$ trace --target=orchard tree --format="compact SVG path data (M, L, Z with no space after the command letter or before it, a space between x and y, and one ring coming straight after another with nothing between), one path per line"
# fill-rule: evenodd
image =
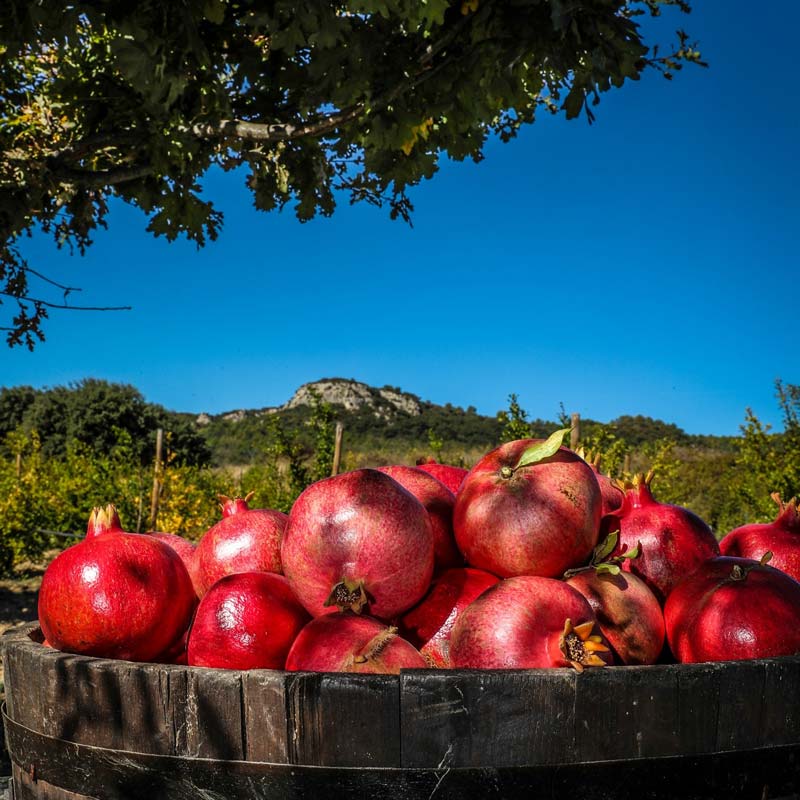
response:
M138 0L4 0L0 26L0 297L5 304L2 325L10 345L35 346L50 308L72 307L75 288L54 282L38 265L27 263L19 243L36 229L52 235L56 244L84 253L96 228L105 227L110 197L138 206L147 215L149 232L172 239L183 234L199 246L218 236L223 217L202 195L200 180L211 166L241 171L258 209L270 210L291 204L300 220L333 213L337 195L387 208L391 217L409 221L412 209L407 189L435 173L440 157L480 159L488 136L508 141L541 110L591 119L600 94L654 68L669 78L686 62L702 63L698 50L682 30L666 53L644 41L641 20L668 5L689 12L687 0L270 0Z

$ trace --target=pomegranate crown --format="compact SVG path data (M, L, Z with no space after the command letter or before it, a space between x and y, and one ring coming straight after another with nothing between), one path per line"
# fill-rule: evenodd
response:
M588 450L581 444L574 452L597 471L599 471L602 460L602 453Z
M780 492L773 492L770 496L773 501L779 506L779 513L778 518L789 524L795 524L800 523L800 509L798 509L798 497L791 497L787 502L783 502Z
M221 512L223 517L227 517L240 512L249 510L249 503L254 495L254 491L250 491L243 497L238 497L231 498L222 494L217 495Z
M655 470L651 469L646 473L635 473L631 479L614 479L613 484L618 488L624 492L640 489L642 487L649 488L655 474Z
M108 504L104 507L94 507L91 512L88 521L86 535L88 539L113 530L122 530L121 521L115 506L112 504Z

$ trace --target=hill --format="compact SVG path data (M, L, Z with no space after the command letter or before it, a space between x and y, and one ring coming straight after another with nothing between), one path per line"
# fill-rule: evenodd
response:
M456 463L468 460L465 454L471 451L484 452L500 443L507 420L501 410L494 416L479 415L475 408L435 404L394 386L373 387L353 379L325 378L302 385L282 406L233 410L217 415L200 414L196 420L207 442L215 464L246 464L258 459L277 424L303 433L316 407L327 404L335 420L344 425L347 449L381 457L399 453L424 455L438 449ZM701 447L730 452L735 448L735 437L696 436L688 434L676 425L644 416L622 416L605 424L588 418L581 422L583 437L596 439L600 430L636 448L665 439L687 447ZM561 419L530 420L524 418L530 436L546 436L564 423Z
M148 401L133 387L90 378L69 386L39 390L24 386L0 389L0 441L15 431L37 432L45 455L62 455L70 444L78 443L96 451L108 450L122 430L130 437L132 450L144 463L152 459L155 428L162 427L170 434L169 445L174 457L184 463L208 463L218 466L261 463L279 435L287 438L310 458L314 449L313 416L323 411L329 420L344 425L346 466L395 461L413 462L417 456L431 455L467 466L503 440L509 412L500 411L494 416L480 415L475 408L433 403L395 386L374 387L357 380L333 377L302 384L282 406L234 410L214 415L170 411ZM666 439L682 447L732 454L737 444L734 437L693 436L671 423L643 416L623 416L605 423L590 419L581 420L582 438L597 445L619 441L636 450ZM523 428L530 436L545 436L564 423L560 418L530 420L520 411Z

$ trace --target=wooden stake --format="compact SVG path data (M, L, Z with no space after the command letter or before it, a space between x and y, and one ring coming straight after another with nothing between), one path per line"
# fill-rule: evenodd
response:
M331 475L333 476L337 475L340 467L341 453L343 434L343 424L337 421L335 431L335 441L333 461Z
M150 523L150 530L156 531L159 500L161 488L160 478L161 474L162 451L163 445L163 429L159 428L156 435L156 455L154 465L154 469L153 486L151 500Z
M575 450L577 449L580 438L580 413L571 413L571 420L570 443L570 449Z
M623 466L623 474L627 476L631 471L631 457L630 453L626 453L624 457Z
M21 479L22 471L22 453L21 451L16 454L16 476L18 480Z

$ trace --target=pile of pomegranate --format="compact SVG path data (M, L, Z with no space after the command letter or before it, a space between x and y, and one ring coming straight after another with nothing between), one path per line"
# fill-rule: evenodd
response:
M221 498L221 519L195 544L171 533L126 533L112 505L92 511L85 539L59 554L45 572L39 598L39 618L46 645L75 654L216 668L396 673L402 668L483 669L571 667L580 672L589 667L745 659L800 654L800 514L795 500L781 502L775 522L737 528L718 542L707 523L685 508L657 502L651 490L652 473L615 483L578 454L562 446L564 430L545 440L524 439L504 444L484 456L470 471L437 463L353 470L312 484L298 497L289 514L250 507L251 498Z

